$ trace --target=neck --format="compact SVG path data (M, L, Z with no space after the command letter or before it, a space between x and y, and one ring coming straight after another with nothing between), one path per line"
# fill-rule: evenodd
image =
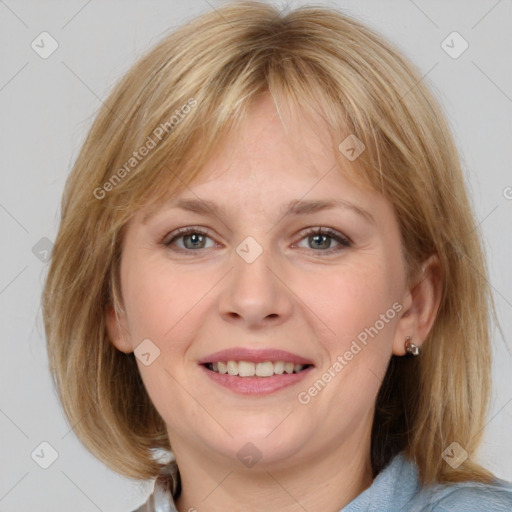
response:
M212 512L228 510L250 512L266 511L270 509L275 509L285 512L325 512L325 510L339 510L351 502L372 483L372 475L369 450L362 452L360 447L370 443L361 444L351 441L327 453L317 453L315 457L303 458L285 469L274 469L270 467L258 469L258 463L252 469L246 468L240 469L240 465L228 461L224 463L207 458L202 454L187 451L175 452L182 483L182 491L175 503L179 512L185 512L198 510Z

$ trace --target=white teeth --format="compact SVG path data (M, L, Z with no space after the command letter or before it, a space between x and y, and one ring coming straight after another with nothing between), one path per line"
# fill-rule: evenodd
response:
M227 364L227 373L230 375L238 375L238 364L234 361L228 361Z
M242 377L249 377L254 376L256 372L255 365L253 362L240 361L238 364L238 374Z
M282 361L278 361L274 363L274 373L279 375L283 373L284 371L284 362Z
M272 376L274 373L274 366L272 362L265 362L261 363L261 362L256 364L256 371L255 371L257 376L264 377Z
M304 369L306 365L299 364L295 364L291 362L278 361L274 362L268 361L255 363L244 361L231 361L211 363L208 367L215 372L222 374L226 374L243 377L251 377L255 376L262 377L269 377L276 375L298 373Z

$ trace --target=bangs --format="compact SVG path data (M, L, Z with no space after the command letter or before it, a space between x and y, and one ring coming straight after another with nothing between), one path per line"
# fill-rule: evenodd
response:
M140 210L152 212L170 198L188 188L193 181L201 176L205 166L225 144L233 147L239 142L243 124L254 103L265 94L271 95L286 133L306 125L316 133L333 154L339 170L356 185L384 193L379 151L382 134L375 129L378 112L374 112L368 94L358 84L350 83L350 72L344 77L348 87L340 89L337 77L327 71L326 66L293 54L299 49L272 48L270 41L258 56L247 53L244 61L229 61L220 69L211 70L217 78L205 84L191 85L186 88L188 95L177 97L170 92L176 87L172 76L162 77L158 91L145 92L147 101L141 105L130 125L134 127L126 136L122 149L103 176L100 185L114 181L102 205L116 212L115 232ZM147 155L140 162L133 155L145 147Z

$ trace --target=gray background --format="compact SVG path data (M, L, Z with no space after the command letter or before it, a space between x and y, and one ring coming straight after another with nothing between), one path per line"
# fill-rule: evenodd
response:
M49 376L40 307L40 294L46 270L45 255L57 232L62 188L93 118L112 87L137 57L169 31L200 13L214 9L224 3L211 0L165 1L79 1L55 2L0 0L0 125L1 159L0 219L2 238L0 283L1 339L2 344L0 418L1 446L0 511L92 511L127 512L143 501L152 484L123 479L104 467L81 446L62 414ZM443 105L459 146L488 257L490 274L502 331L494 329L494 393L481 460L499 476L512 481L512 271L510 266L512 213L511 149L512 144L511 1L360 1L316 2L320 5L338 6L386 34L420 67ZM453 60L440 46L443 40L455 30L470 44L468 50ZM49 32L59 45L53 54L44 60L30 46L43 30ZM45 440L56 450L58 457L48 469L42 469L31 457L32 452L40 464L51 462L49 448L37 448ZM294 1L293 6L311 2Z

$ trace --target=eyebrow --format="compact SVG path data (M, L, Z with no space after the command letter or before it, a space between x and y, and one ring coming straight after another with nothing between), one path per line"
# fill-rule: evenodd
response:
M311 214L321 211L336 208L341 208L350 210L361 216L370 223L376 224L375 218L366 210L348 201L339 199L332 199L328 200L292 200L281 212L281 218L289 216L297 216ZM204 199L191 199L181 199L169 206L172 209L180 209L207 216L212 215L220 217L225 216L227 212L224 206L219 205L212 201ZM142 222L145 223L159 212L154 212L145 216Z

